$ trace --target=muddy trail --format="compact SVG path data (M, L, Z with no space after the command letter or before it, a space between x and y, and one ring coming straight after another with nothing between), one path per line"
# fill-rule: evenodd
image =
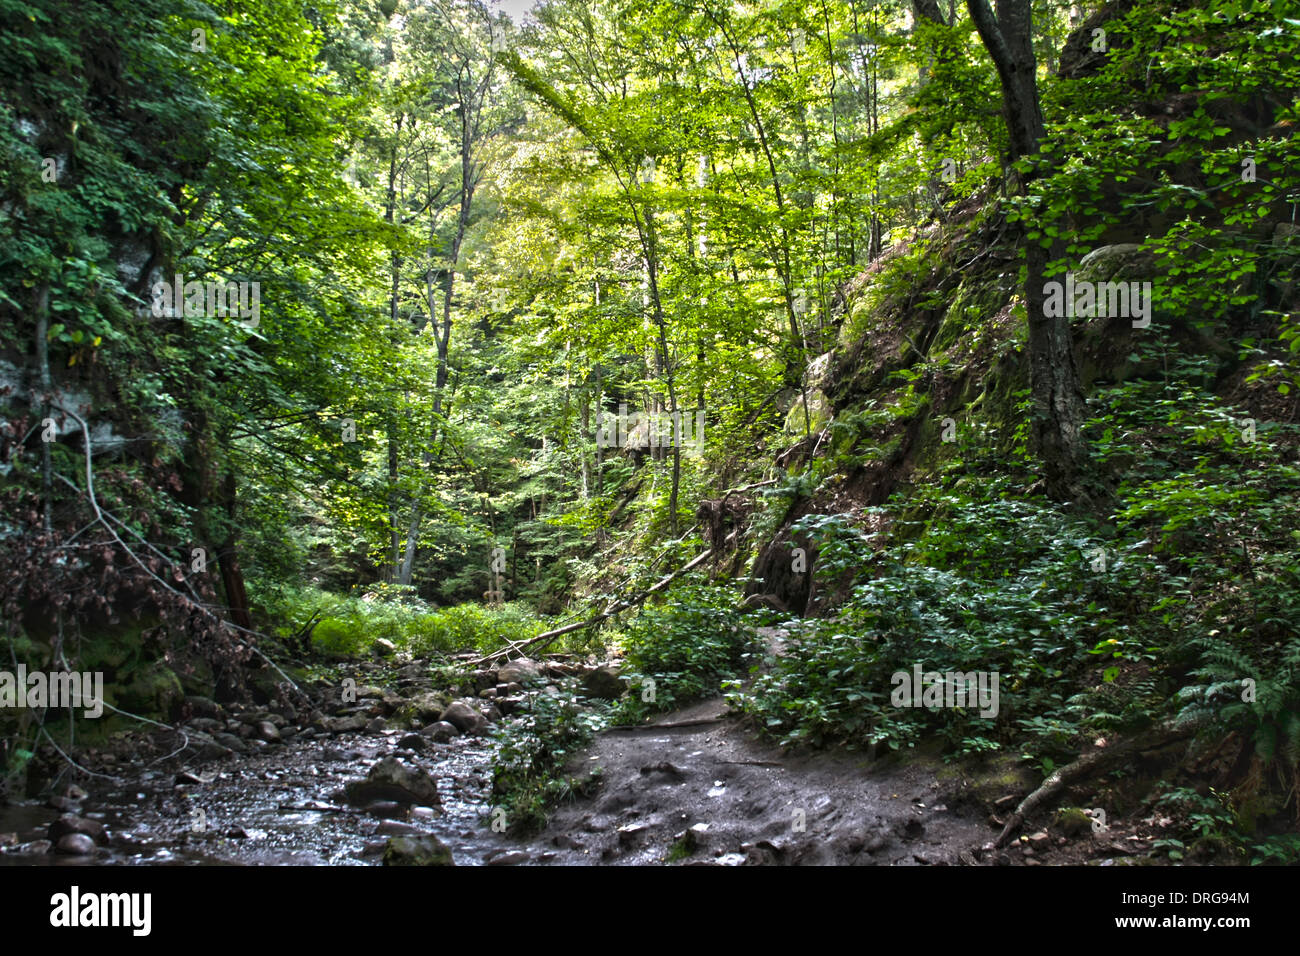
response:
M495 670L474 672L453 692L434 690L421 663L361 671L369 683L346 689L317 685L315 705L240 706L194 699L180 731L138 732L106 749L76 755L97 774L64 775L49 792L0 806L0 865L363 865L428 863L430 846L460 865L998 865L1112 860L1132 853L1112 835L1100 842L1078 827L1026 832L1009 850L994 850L991 843L1009 804L1027 791L1029 781L992 766L979 775L922 755L877 760L849 751L786 752L763 740L719 698L661 716L647 726L607 728L565 769L574 777L598 776L589 796L560 805L542 832L525 838L503 831L490 803L495 725L507 723L538 694L569 696L598 668L591 661L516 661Z
M560 852L556 862L575 863L737 865L921 865L975 863L972 850L991 839L989 826L975 807L963 804L961 786L941 785L927 764L895 765L887 770L860 754L787 754L761 741L717 699L669 714L649 726L605 731L581 760L601 770L601 785L595 797L562 806L553 816L539 843Z

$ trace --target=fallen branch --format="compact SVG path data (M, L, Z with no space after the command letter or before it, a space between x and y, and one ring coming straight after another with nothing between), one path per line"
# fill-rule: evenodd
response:
M605 620L622 611L640 604L651 595L663 589L676 578L707 560L713 552L713 548L706 550L676 571L671 573L646 590L633 598L613 603L600 613L588 619L545 632L527 640L488 654L471 662L472 667L480 667L507 656L513 651L520 651L534 647L539 650L564 634L586 628ZM727 540L735 536L734 531Z
M1069 784L1084 777L1106 771L1134 753L1173 743L1191 736L1196 731L1191 727L1177 729L1162 726L1106 748L1094 751L1057 770L1019 804L994 843L994 847L1002 847L1022 824L1027 815L1046 802L1054 798Z

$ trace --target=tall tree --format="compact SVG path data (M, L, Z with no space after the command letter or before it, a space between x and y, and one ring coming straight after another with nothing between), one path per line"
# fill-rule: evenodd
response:
M1045 272L1053 250L1028 237L1029 224L1020 219L1019 229L1026 256L1025 300L1028 314L1028 335L1033 406L1032 435L1036 452L1043 466L1047 493L1056 500L1091 501L1087 478L1089 457L1082 431L1085 409L1068 315L1049 316L1045 307ZM966 0L974 24L997 69L1003 92L1003 112L1009 136L1012 160L1025 159L1031 163L1025 183L1038 176L1039 148L1046 132L1037 86L1030 0L997 0L996 16L986 0Z

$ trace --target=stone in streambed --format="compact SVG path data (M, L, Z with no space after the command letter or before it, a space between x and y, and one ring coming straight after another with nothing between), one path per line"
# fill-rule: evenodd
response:
M609 700L616 700L621 697L625 689L624 684L620 676L618 668L613 665L606 664L599 667L589 673L583 681L582 687L587 696Z
M62 855L81 856L89 856L95 853L95 841L89 836L82 833L68 833L57 841L54 852Z
M459 731L453 724L443 721L438 721L424 728L421 733L436 743L445 743L459 736Z
M466 701L455 701L445 709L440 718L442 722L450 723L458 730L464 733L480 734L487 728L487 720Z
M108 842L104 824L92 819L77 816L73 814L64 814L50 824L47 836L51 842L56 844L60 843L63 837L71 834L82 835L97 843L104 844Z
M383 866L453 866L454 862L450 849L435 836L431 834L419 836L412 835L391 837L384 849Z
M435 781L425 772L406 767L393 757L385 757L372 767L364 780L351 782L344 787L347 798L353 804L361 805L383 800L390 800L406 804L418 804L426 806L441 806Z
M540 665L536 662L526 658L509 662L498 669L496 676L496 683L513 683L526 684L538 681L542 675Z

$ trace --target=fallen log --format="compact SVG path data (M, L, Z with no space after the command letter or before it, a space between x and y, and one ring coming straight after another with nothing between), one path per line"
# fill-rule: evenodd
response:
M1052 799L1069 784L1090 775L1107 771L1134 753L1177 742L1193 735L1195 731L1193 727L1179 728L1162 727L1150 730L1106 748L1094 751L1057 770L1019 804L994 843L994 847L1002 847L1023 823L1026 816L1042 804Z
M666 576L649 588L632 598L615 602L593 617L542 633L522 642L514 643L470 662L471 667L481 667L507 656L514 652L529 649L540 650L562 635L592 626L622 611L640 604L653 594L661 590L678 577L701 564L714 553L711 547L698 555L685 565ZM728 540L736 535L734 531Z

